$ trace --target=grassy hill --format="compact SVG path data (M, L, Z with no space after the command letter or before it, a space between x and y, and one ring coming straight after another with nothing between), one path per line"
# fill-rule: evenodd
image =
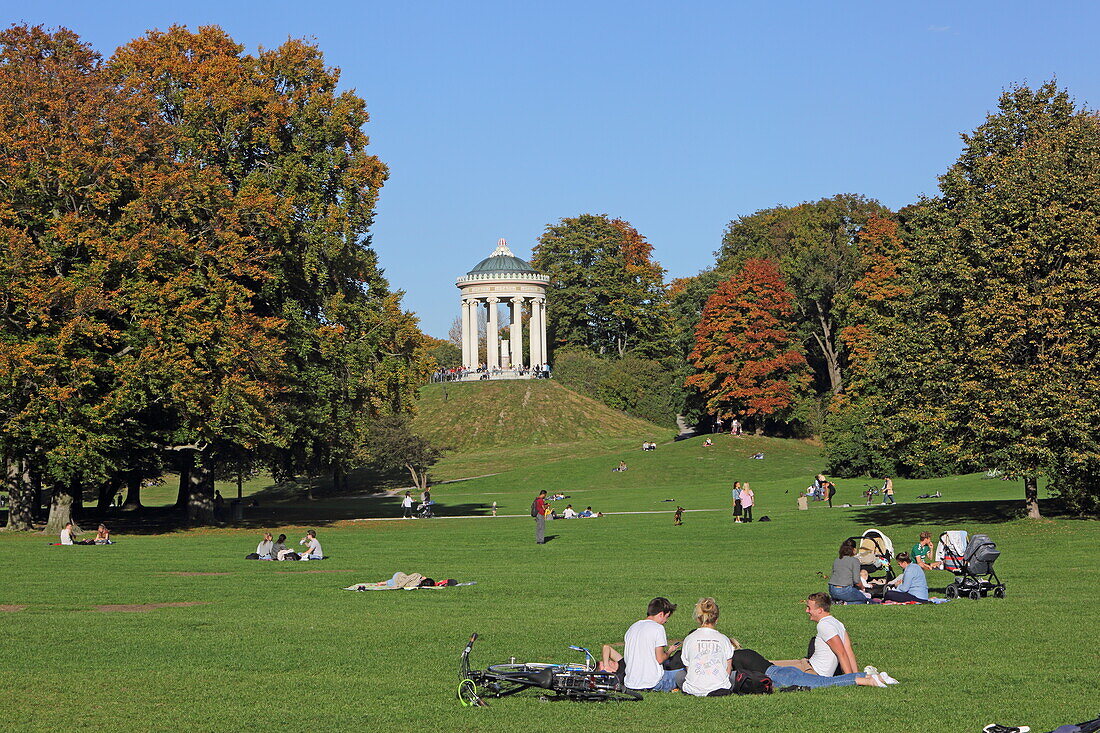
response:
M422 387L414 430L450 450L433 474L436 479L450 479L481 475L522 466L619 450L648 440L662 442L673 439L674 431L612 409L550 380L505 381L434 384Z

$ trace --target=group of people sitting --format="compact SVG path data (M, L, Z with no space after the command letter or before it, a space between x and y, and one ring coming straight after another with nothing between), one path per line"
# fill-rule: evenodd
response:
M305 535L299 542L299 546L305 546L304 550L299 552L289 548L285 545L287 538L285 534L281 534L274 541L272 533L265 533L262 540L257 546L255 553L245 558L250 559L283 561L298 560L304 561L324 559L323 551L315 530L308 530Z
M603 516L601 512L594 512L591 506L586 507L584 511L578 513L569 503L560 515L551 508L551 519L558 519L587 518L595 518Z
M76 540L75 536L77 532L72 522L67 522L60 533L59 545L106 545L113 544L110 538L110 533L107 527L103 523L99 524L95 537L92 539Z
M646 441L648 442L643 442L642 449L644 451L655 451L657 448L657 444L654 442L650 442Z
M831 614L831 599L826 593L813 593L806 599L805 610L810 620L816 624L816 632L806 657L800 659L771 661L717 630L720 611L714 598L703 598L694 607L694 620L699 626L680 642L668 644L665 626L677 607L665 597L654 598L648 605L646 617L630 626L626 632L621 654L612 644L603 645L599 669L614 673L626 688L638 691L668 692L677 690L700 697L722 696L734 693L738 674L769 678L776 689L810 689L820 687L857 685L883 687L899 681L869 665L860 671L850 639L844 625Z
M943 563L931 560L932 550L931 532L922 531L911 552L901 552L894 557L903 572L893 580L871 579L864 560L858 556L855 540L847 539L841 544L829 578L829 595L833 600L853 604L873 603L875 597L898 603L930 603L929 590L925 571L940 568ZM883 558L875 558L872 562L884 568L888 562Z

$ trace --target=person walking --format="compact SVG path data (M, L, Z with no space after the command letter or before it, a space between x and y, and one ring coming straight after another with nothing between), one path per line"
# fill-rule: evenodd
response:
M754 503L754 492L752 491L748 482L743 484L741 492L741 503L745 522L753 522L752 516Z
M883 496L882 505L890 504L895 504L893 481L891 477L886 477L882 488Z
M412 518L413 506L413 501L410 491L406 491L402 502L403 514L403 518L406 519Z
M536 544L545 544L545 518L547 505L545 498L547 493L546 490L541 490L532 504L531 513L535 520L535 538Z

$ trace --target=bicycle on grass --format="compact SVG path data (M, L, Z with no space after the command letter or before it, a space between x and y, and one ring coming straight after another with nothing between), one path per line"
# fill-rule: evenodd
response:
M475 633L470 638L461 655L459 671L460 682L457 695L463 706L488 706L483 697L503 698L531 689L542 690L542 699L605 702L642 700L640 693L623 688L615 674L596 670L595 660L588 650L577 646L569 646L573 650L583 652L585 659L584 664L523 663L511 662L491 665L483 670L471 670L469 660L473 645L479 636Z

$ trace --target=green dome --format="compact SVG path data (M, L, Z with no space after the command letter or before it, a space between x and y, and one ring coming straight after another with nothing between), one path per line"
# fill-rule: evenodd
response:
M467 273L468 275L491 274L500 274L504 275L515 274L539 274L536 270L527 262L513 255L507 246L505 240L501 239L492 255L483 260Z

